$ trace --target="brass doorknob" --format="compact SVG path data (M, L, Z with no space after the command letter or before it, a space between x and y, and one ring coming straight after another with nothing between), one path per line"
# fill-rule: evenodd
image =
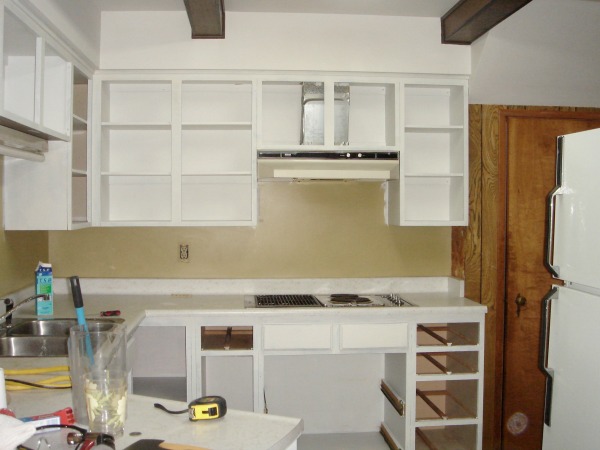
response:
M521 308L526 306L527 300L526 298L519 293L516 297L515 300L515 304L517 305L517 309L516 314L517 312L517 317L519 317Z

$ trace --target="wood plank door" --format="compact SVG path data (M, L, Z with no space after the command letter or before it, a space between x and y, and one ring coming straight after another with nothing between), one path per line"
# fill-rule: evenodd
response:
M600 127L600 117L574 113L547 113L532 111L504 111L500 118L500 153L505 159L500 165L506 176L504 204L506 213L504 311L502 435L502 449L513 450L533 450L541 448L543 431L544 379L538 367L539 336L541 308L541 300L554 281L543 264L545 240L546 216L546 196L554 186L555 178L556 136Z

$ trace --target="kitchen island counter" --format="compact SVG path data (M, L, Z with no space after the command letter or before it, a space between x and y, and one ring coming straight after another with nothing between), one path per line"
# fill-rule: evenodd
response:
M156 401L173 410L186 409L186 403L177 402L136 395L130 395L128 399L128 415L125 426L125 434L116 440L116 450L121 450L140 439L160 439L170 443L190 445L216 450L235 450L239 449L250 450L279 450L296 449L295 444L303 429L303 423L301 419L261 414L230 409L223 418L196 422L189 421L186 414L171 415L152 407ZM14 410L18 417L23 417L56 411L71 405L71 391L51 392L25 391L9 393L9 407ZM73 448L66 445L66 431L56 431L32 437L27 443L29 448L36 448L38 437L44 437L56 450ZM1 361L4 366L7 359Z

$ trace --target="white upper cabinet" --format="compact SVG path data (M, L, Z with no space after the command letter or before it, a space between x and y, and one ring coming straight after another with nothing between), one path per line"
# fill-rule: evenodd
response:
M154 226L251 225L256 224L256 178L253 136L253 83L246 79L214 79L192 76L184 77L168 76L150 78L138 75L133 77L100 75L96 76L95 89L95 110L101 120L94 124L95 192L94 223L103 226Z
M397 82L376 77L369 78L342 78L334 77L297 76L293 77L280 77L276 80L263 80L259 83L257 133L258 151L305 150L340 151L345 150L375 151L379 150L390 151L398 151L396 103Z
M94 194L93 223L98 226L152 226L255 225L257 221L257 153L306 151L317 152L374 152L397 153L399 164L394 161L393 176L388 177L387 221L393 225L420 226L450 226L466 224L468 219L467 100L467 83L465 78L387 76L301 73L285 74L253 73L244 74L160 71L155 73L109 71L96 73L94 87L94 117L93 140Z
M434 226L466 225L468 220L468 116L467 81L458 79L407 79L402 81L402 106L401 123L403 140L400 163L400 177L398 182L390 181L389 192L389 223L409 226L424 225Z
M3 59L3 68L0 74L0 124L49 140L69 140L71 135L71 91L73 67L46 38L38 26L21 12L4 7L1 8L3 37L2 53Z
M70 141L55 140L49 141L45 161L37 162L7 157L4 158L4 183L3 188L4 200L4 228L8 230L70 230L90 226L91 222L91 148L89 144L88 119L89 100L91 92L88 86L89 80L81 71L76 69L68 97L74 99L73 112L69 126L72 130L72 137Z

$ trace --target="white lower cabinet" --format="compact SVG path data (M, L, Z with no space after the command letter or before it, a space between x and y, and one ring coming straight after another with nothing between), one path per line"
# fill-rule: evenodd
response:
M435 314L379 316L375 314L325 314L298 321L302 313L292 319L288 316L229 314L170 319L164 323L181 322L180 327L142 327L137 340L138 347L146 345L154 356L145 358L143 348L141 360L148 361L163 357L160 348L164 347L169 364L154 374L157 390L171 376L171 383L182 382L178 375L187 374L187 401L206 395L223 395L230 408L302 418L305 430L298 442L298 450L386 450L391 449L414 450L480 450L482 445L484 308L478 307L466 314ZM141 377L134 366L134 390ZM151 324L156 325L158 318L153 316ZM186 367L181 368L182 357Z

